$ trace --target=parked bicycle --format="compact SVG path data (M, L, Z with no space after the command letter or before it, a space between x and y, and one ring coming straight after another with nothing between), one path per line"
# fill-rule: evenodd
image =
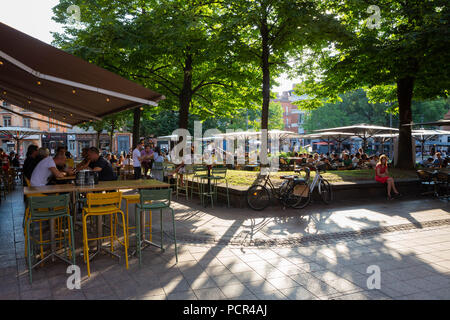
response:
M294 193L295 187L298 185L305 185L309 179L309 171L305 177L297 175L283 176L280 178L284 180L277 190L270 177L270 172L264 173L262 172L254 184L247 190L247 204L253 209L258 211L263 210L270 205L272 198L275 198L283 204L284 208L289 207L296 208L303 199Z
M321 199L324 203L329 204L332 200L332 189L331 185L327 180L322 177L321 173L325 172L326 165L322 165L318 166L314 166L314 168L316 173L314 178L311 183L306 182L306 184L296 186L293 192L300 200L294 208L300 209L305 208L311 201L311 197L313 193L316 188ZM309 168L303 168L305 169L309 170Z
M277 190L274 186L269 173L260 175L256 183L249 188L247 192L247 204L253 209L258 211L263 210L269 205L273 197L280 201L283 204L284 208L289 207L297 209L305 208L311 201L311 194L317 189L319 195L323 202L327 204L332 201L332 189L330 183L322 177L321 172L325 172L322 166L315 166L316 175L310 184L310 169L307 167L300 169L306 173L304 177L298 175L284 176L280 177L284 180Z

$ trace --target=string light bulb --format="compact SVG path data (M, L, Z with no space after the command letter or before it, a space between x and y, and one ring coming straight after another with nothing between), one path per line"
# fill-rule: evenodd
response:
M3 61L0 61L0 66L2 66L4 64Z
M110 98L109 97L105 99L107 100L105 101L110 102Z
M73 88L72 93L75 94L76 92L75 88L74 90Z
M140 110L143 111L144 109L144 107L140 107Z
M40 85L41 85L41 81L37 81L37 84Z

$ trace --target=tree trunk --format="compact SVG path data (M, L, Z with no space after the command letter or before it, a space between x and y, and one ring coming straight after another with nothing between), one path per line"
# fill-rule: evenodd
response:
M268 129L269 104L270 102L270 69L269 60L270 56L269 39L268 41L269 36L269 32L266 21L261 26L260 32L262 37L262 54L261 65L263 76L262 92L263 98L261 118L261 129Z
M192 98L192 54L187 54L185 61L183 80L183 87L179 99L179 128L184 129L188 129L188 125L189 111L190 105Z
M97 131L97 139L96 143L97 141L96 145L97 143L97 147L100 151L100 137L101 131Z
M110 152L113 153L114 151L114 142L113 140L115 128L115 122L113 121L111 121L110 139Z
M263 100L261 114L261 142L260 159L261 165L267 164L268 134L267 135L268 125L269 110L270 98L270 69L269 60L270 56L269 35L269 30L267 24L267 18L261 24L260 32L262 39L262 48L261 65L263 76L262 92ZM266 131L263 137L264 130Z
M411 126L403 126L403 124L408 124L412 122L412 112L411 107L413 94L414 82L415 79L411 77L408 77L397 80L397 95L399 106L399 130L398 155L397 167L403 169L413 169L414 167L412 152L413 152L412 147Z
M140 138L140 124L141 112L140 107L138 107L133 110L133 117L134 115L133 122L133 131L132 144L132 148L139 142Z

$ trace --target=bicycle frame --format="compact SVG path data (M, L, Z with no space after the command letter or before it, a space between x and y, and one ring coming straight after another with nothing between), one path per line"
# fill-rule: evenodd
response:
M268 173L268 174L264 176L264 183L261 183L261 185L268 189L270 188L271 194L277 198L279 200L281 200L282 196L280 189L281 188L276 189L274 185L270 178L270 173ZM288 181L287 183L289 183Z

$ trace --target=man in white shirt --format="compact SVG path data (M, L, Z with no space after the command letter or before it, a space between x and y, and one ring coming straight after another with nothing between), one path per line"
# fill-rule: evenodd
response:
M55 167L65 165L66 159L64 154L59 153L53 158L48 156L40 161L35 168L32 173L30 183L31 186L34 187L44 186L48 184L49 179L52 175L57 178L64 177L66 173L60 171Z
M141 178L141 162L142 158L141 155L141 151L143 148L143 141L140 141L136 146L136 147L133 151L132 156L134 171L134 178L137 180Z

